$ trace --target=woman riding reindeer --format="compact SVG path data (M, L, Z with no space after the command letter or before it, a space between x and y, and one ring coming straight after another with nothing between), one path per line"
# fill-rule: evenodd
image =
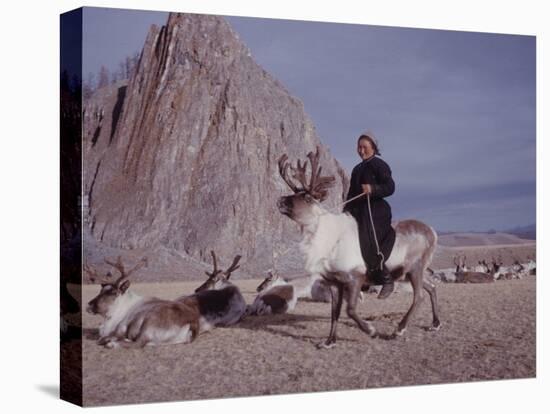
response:
M362 134L357 140L357 152L362 161L354 167L351 177L349 191L347 197L348 202L343 210L350 213L356 220L358 225L361 253L367 266L367 271L375 282L383 285L378 297L380 299L385 299L391 294L394 288L394 281L384 265L385 261L389 258L395 242L396 233L391 225L392 215L390 206L384 198L393 194L395 187L390 168L386 162L376 156L380 154L375 138L370 134Z

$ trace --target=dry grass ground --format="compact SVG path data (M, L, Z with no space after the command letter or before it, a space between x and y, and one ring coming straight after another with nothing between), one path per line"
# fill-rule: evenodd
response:
M117 349L111 350L98 346L95 341L101 318L87 314L83 315L84 339L83 343L84 405L100 405L307 392L424 384L534 377L536 364L535 276L522 279L486 284L441 284L437 285L443 326L439 332L426 332L432 317L427 296L404 336L396 339L369 338L343 313L339 327L339 339L336 347L329 350L317 350L315 344L327 336L330 324L330 304L300 301L292 313L284 315L247 318L235 326L218 329L200 336L193 344L152 347L135 350ZM412 301L411 293L400 292L381 302L370 294L358 307L359 314L372 321L381 334L391 334ZM137 284L130 287L139 293L173 299L180 294L191 293L198 282ZM238 280L238 284L248 302L252 301L259 280ZM88 302L100 289L95 284L83 287L83 300Z

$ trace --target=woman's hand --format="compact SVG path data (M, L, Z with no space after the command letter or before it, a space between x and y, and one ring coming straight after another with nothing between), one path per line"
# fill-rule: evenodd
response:
M363 193L366 194L371 194L372 192L372 188L370 184L362 184Z

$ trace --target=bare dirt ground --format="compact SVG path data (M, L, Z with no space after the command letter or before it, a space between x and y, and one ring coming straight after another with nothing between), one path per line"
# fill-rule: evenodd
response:
M83 314L83 367L84 405L103 405L306 392L486 380L535 377L536 373L536 280L533 275L520 280L501 281L487 284L437 284L443 326L439 332L425 331L431 322L431 310L427 295L404 336L396 339L383 339L392 333L412 301L411 293L400 292L383 301L369 294L358 307L359 314L373 322L382 337L371 338L362 333L343 311L338 331L339 339L335 349L317 351L315 344L326 338L330 324L330 304L300 301L293 312L284 315L247 318L233 327L217 329L199 336L193 344L150 347L142 349L106 349L96 344L97 329L101 321L99 317ZM139 293L168 299L190 292L200 283L196 282L137 284L130 288ZM247 302L252 302L259 280L237 280ZM82 298L87 302L100 291L98 285L85 285Z

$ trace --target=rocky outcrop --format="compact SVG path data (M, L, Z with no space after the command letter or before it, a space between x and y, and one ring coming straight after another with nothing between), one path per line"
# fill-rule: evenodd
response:
M135 75L128 81L98 91L85 103L84 124L84 191L88 201L87 220L93 242L112 248L141 251L166 249L199 261L208 260L211 248L227 263L237 254L243 255L242 267L252 275L272 267L279 269L300 269L300 259L296 251L297 227L275 209L277 198L290 192L278 174L277 158L285 152L293 160L320 146L323 171L337 176L337 183L325 204L336 205L347 186L346 174L319 140L301 102L290 95L280 83L254 62L249 51L224 19L215 16L180 14L171 14L163 28L152 27L147 37Z

